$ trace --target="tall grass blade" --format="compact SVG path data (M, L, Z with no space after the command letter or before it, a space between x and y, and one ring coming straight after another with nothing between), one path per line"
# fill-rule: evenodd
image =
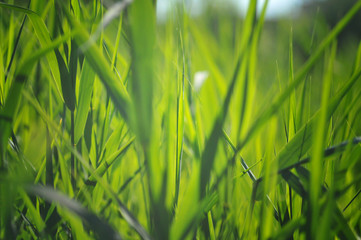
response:
M90 109L90 105L94 80L95 80L95 74L91 67L86 59L85 59L83 63L82 72L80 78L79 93L78 106L77 111L75 117L75 127L74 140L75 144L77 144L84 132L88 116Z

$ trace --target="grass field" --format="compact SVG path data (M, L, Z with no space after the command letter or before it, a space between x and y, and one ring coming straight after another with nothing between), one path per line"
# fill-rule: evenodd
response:
M361 235L361 47L359 28L350 29L356 34L344 37L354 17L361 15L361 0L356 1L333 25L327 22L321 10L289 19L265 20L268 0L260 13L256 11L257 1L252 0L244 17L236 16L233 10L220 5L208 6L202 15L190 16L187 4L175 3L164 21L157 20L156 0L110 1L87 0L49 1L34 0L24 1L10 0L0 2L0 239L359 239Z

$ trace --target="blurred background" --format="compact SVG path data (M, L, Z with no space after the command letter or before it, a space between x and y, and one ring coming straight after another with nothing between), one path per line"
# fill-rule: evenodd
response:
M263 80L259 90L266 92L277 85L277 79L287 79L287 71L281 70L288 66L289 56L289 48L288 43L292 32L293 37L295 70L305 62L326 35L346 13L356 1L352 0L268 0L265 24L261 36L259 48L259 62L263 69L257 73L259 78ZM235 46L238 31L242 28L242 23L247 11L249 0L157 0L157 21L161 25L174 18L175 9L185 6L185 10L194 23L211 31L206 34L210 40L214 38L215 44L210 44L210 51L215 53L222 49L222 53L218 62L221 70L226 75L230 74L229 63L226 59L220 59L224 56L230 56L225 52L234 50L231 46ZM351 71L352 65L350 61L360 40L361 34L361 14L357 14L337 38L339 59L344 61L337 61L336 77L343 78ZM266 0L257 1L259 16ZM312 76L317 79L322 75L322 65L319 72L315 71ZM319 81L313 82L315 91L320 90ZM193 71L200 71L207 70L207 66L203 65ZM319 102L319 95L315 93L313 102Z
M307 18L307 16L313 15L316 13L325 17L325 21L332 27L336 24L339 19L347 12L356 1L352 0L345 0L341 1L337 0L269 0L267 9L266 18L269 23L280 19L289 19L298 20ZM186 9L190 16L198 17L211 12L212 11L225 12L235 17L242 18L245 16L249 4L249 0L157 0L157 17L159 22L163 22L167 20L171 11L174 6L183 2L186 6ZM349 35L355 35L360 38L361 28L361 15L359 14L353 19L352 23L344 32L347 36L343 35L341 38L349 37ZM258 12L259 14L266 0L260 0L257 2L258 8Z

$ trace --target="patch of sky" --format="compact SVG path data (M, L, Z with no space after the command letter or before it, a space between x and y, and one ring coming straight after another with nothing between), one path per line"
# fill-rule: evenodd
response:
M165 20L169 14L170 11L174 5L183 1L185 4L186 8L190 15L196 16L202 13L206 4L211 4L217 7L226 7L234 9L239 15L244 16L246 12L249 2L249 0L157 0L157 17L159 21ZM288 16L292 16L296 14L304 1L300 0L269 0L267 9L266 18L270 19ZM260 12L266 0L258 0L257 5L258 11Z

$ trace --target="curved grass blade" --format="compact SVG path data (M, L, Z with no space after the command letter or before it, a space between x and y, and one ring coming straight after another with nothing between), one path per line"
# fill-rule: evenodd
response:
M361 143L361 137L356 137L351 141L345 141L337 145L332 146L328 148L324 151L324 157L327 157L337 153L340 153L345 150L348 145L351 144L356 145L360 143ZM280 174L287 171L307 163L310 161L310 157L307 157L285 168L279 169L278 173Z
M48 187L44 187L37 185L32 185L26 187L27 192L31 194L39 197L50 203L56 202L61 206L66 208L71 212L77 215L88 225L90 229L96 233L99 238L110 239L121 239L120 235L108 224L93 213L89 211L76 201L71 199L57 191L53 189Z
M24 26L27 18L27 15L25 15L22 22L21 26L17 35L15 43L14 48L11 55L10 61L6 69L4 81L5 83L7 80L7 78L10 71L10 69L12 65L15 55L18 45L21 35ZM28 6L28 8L30 4L30 0Z
M222 128L227 114L230 101L237 78L238 73L240 69L241 58L239 58L237 62L231 82L228 88L226 97L223 103L222 109L218 115L214 123L211 134L209 138L206 143L204 150L202 154L201 167L201 172L200 187L201 199L206 195L206 186L209 180L210 174L212 170L217 148L219 139L222 134Z
M94 172L92 175L90 175L87 181L87 182L91 183L91 182L95 181L95 179L94 175L103 176L106 171L121 155L125 154L135 140L135 137L132 137L131 139L118 150L112 154L109 158L104 160Z
M341 153L343 151L351 144L356 145L360 143L361 141L361 137L356 137L351 141L345 141L337 145L332 146L324 150L323 156L326 157L330 156L337 153ZM304 164L309 163L311 157L307 157L305 158L285 167L280 167L278 171L278 175L279 174L285 178L286 177L288 178L291 169L296 168L303 165ZM263 179L262 177L257 180L257 190L256 199L260 201L261 192L261 188L259 188L262 183ZM286 174L285 176L283 175Z

